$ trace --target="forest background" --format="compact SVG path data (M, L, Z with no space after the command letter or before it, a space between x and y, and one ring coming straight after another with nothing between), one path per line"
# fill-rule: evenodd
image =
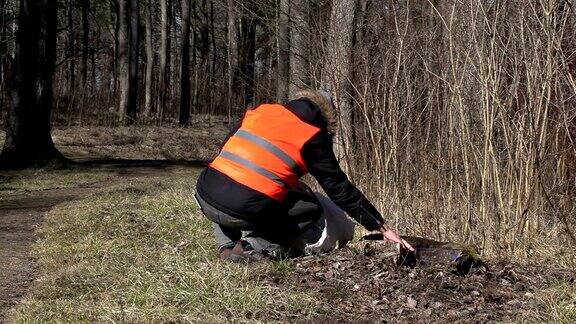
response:
M163 126L179 131L221 119L228 123L239 118L247 107L270 101L284 101L301 88L322 88L334 93L340 131L335 139L338 155L350 178L370 197L392 224L413 234L476 244L485 254L524 258L549 256L576 244L574 231L576 208L576 1L552 0L525 1L439 0L334 0L251 0L247 1L227 0L102 0L28 1L0 0L0 91L1 121L8 126L3 158L36 162L59 158L50 138L50 124L54 130L93 126L114 130L128 126L137 131ZM17 86L32 76L40 80L23 92ZM33 99L39 104L34 108L17 110L20 103ZM25 31L41 30L41 37L30 38ZM18 16L27 28L18 36ZM46 84L54 91L41 91ZM25 140L14 141L14 133Z

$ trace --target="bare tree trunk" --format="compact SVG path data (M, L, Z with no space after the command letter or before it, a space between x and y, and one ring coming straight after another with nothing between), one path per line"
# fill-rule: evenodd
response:
M113 77L113 81L112 85L113 89L113 97L116 103L120 101L116 99L117 97L117 91L119 87L118 83L119 77L119 51L120 29L120 11L119 0L111 0L111 4L113 8L113 13L111 13L115 16L114 23L114 63L113 70L114 68Z
M296 92L305 88L306 88L309 82L308 73L309 70L307 65L309 53L309 31L310 29L308 17L309 11L309 1L305 0L292 0L291 11L290 12L292 19L290 26L290 56L289 97L292 98Z
M182 37L181 46L180 79L180 91L181 95L180 100L180 105L179 122L181 126L185 126L189 123L190 115L190 36L190 0L181 0L181 9L182 13L181 16L182 20L181 27L181 33Z
M256 36L255 28L256 26L256 21L254 17L248 16L252 13L244 13L242 18L241 29L242 43L240 53L241 53L240 57L244 92L244 98L243 107L248 107L254 104L254 78L255 58Z
M349 172L347 157L350 152L352 136L351 113L351 99L349 94L350 88L351 69L350 68L352 48L354 14L355 12L355 0L338 0L333 2L331 11L329 32L326 53L326 64L323 79L324 86L334 95L335 103L339 112L339 121L340 127L336 141L336 155L343 164L345 170Z
M366 50L369 46L364 40L365 33L364 26L368 24L367 17L367 13L369 1L367 0L356 0L356 11L354 19L354 36L353 43L354 49L351 55L351 65L355 67L362 66L364 62L366 62L368 54ZM366 80L366 71L360 68L356 68L351 71L351 83L354 84L357 89L365 89L370 86ZM363 134L366 130L365 127L353 127L351 134L351 141L355 143L358 139L362 138ZM362 120L363 116L360 109L351 112L352 123ZM383 16L381 21L385 24L385 19Z
M160 30L159 67L159 77L158 81L159 87L159 97L157 109L157 117L161 120L163 110L166 103L167 84L168 82L167 78L168 46L169 29L168 4L168 0L160 0Z
M112 36L112 41L114 42L113 53L109 58L108 72L107 76L108 110L113 113L114 110L116 97L115 94L116 90L117 64L117 39L118 35L116 27L117 25L116 21L117 15L117 0L112 0L108 2L108 18L109 24L108 29Z
M128 0L118 0L118 24L119 28L118 39L118 80L119 94L120 96L118 106L119 122L124 123L129 109L130 99L130 40L129 42L130 31L128 15L129 9Z
M209 74L209 88L216 86L215 82L218 78L216 76L217 51L216 46L215 14L214 5L214 1L210 0L210 25L211 43L210 50L212 54L211 56ZM217 94L213 91L209 91L209 113L214 115L214 98Z
M90 0L81 0L82 25L82 59L81 70L82 84L85 88L87 81L88 62L89 48L89 33L90 29L89 20Z
M68 91L70 96L74 98L75 82L76 84L75 75L75 40L74 28L73 11L73 0L69 0L68 5L68 13L67 17L68 21L68 60L69 86ZM72 101L70 104L73 105Z
M6 125L6 137L2 153L0 155L0 164L6 167L22 167L45 164L55 160L65 160L55 147L51 137L50 116L52 107L53 91L53 82L56 58L57 0L20 0L19 24L18 29L14 63L10 82L11 94L11 102L8 119Z
M8 55L8 46L7 42L8 37L7 26L7 19L6 19L8 11L7 6L7 0L0 0L0 119L3 114L3 109L6 95L6 91L5 87L6 83L6 73L9 60Z
M193 64L195 68L193 87L194 91L193 96L193 106L197 108L197 102L201 102L205 112L206 107L209 107L209 94L211 85L210 84L210 45L210 26L208 4L207 0L202 0L198 10L197 11L194 3L191 11L195 12L196 22L195 35L197 30L197 36L191 48L198 49L199 59L197 64L195 57L193 60Z
M148 0L147 4L147 8L145 9L146 39L146 61L145 84L145 98L144 117L148 118L152 108L152 92L153 72L154 58L153 41L152 10L152 2Z
M180 69L180 64L178 60L180 57L180 53L177 55L172 55L172 48L171 43L174 42L174 47L178 47L178 52L180 49L179 44L176 36L168 37L168 45L169 53L168 64L169 78L168 76L169 84L169 95L170 100L168 104L169 108L170 108L169 113L171 117L176 117L179 113L179 107L175 104L179 104L179 92L180 88L176 85L173 86L173 82L179 79L180 74L179 67ZM169 18L171 31L171 35L178 35L178 26L180 26L180 21L176 20L177 12L177 8L180 4L180 0L169 0ZM177 103L172 101L178 97Z
M138 102L139 74L139 42L140 38L139 36L140 30L139 25L140 21L139 4L139 0L130 0L130 29L129 72L129 101L127 115L129 118L128 122L132 122L136 121L137 108Z
M228 55L227 59L228 67L228 118L231 119L231 111L237 102L236 99L235 82L238 64L238 46L237 17L236 13L237 9L234 0L227 0L228 7L227 8L228 17L227 21L228 41Z
M16 47L17 39L16 41L17 36L18 24L18 19L12 19L11 27L11 31L12 41L7 44L11 45L10 48L9 52L10 52L12 58L15 58L16 54ZM14 8L13 14L17 15L16 8ZM17 3L20 1L14 1Z
M290 39L289 22L290 0L280 0L278 19L277 44L278 50L277 87L277 100L280 102L287 99L289 91L290 75Z

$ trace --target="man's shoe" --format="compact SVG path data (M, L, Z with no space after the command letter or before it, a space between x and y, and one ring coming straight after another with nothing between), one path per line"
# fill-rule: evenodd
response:
M239 254L233 253L232 253L228 259L229 261L237 263L249 264L264 261L268 260L267 259L267 258L261 254L254 251L245 251Z
M227 245L220 246L219 251L219 255L221 260L225 260L229 258L232 253L234 253L234 249L236 249L236 244L232 241L226 244Z
M220 249L220 259L226 261L237 263L242 263L247 264L266 260L265 256L253 250L251 246L245 241L239 241L232 247L228 246Z

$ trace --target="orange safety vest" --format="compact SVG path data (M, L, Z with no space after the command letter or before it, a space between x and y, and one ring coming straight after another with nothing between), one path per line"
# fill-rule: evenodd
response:
M296 186L299 178L308 172L300 151L305 143L321 130L300 120L296 115L280 104L263 104L254 109L247 111L238 130L224 145L220 153L208 166L223 173L237 182L257 191L275 200L282 201L289 189Z

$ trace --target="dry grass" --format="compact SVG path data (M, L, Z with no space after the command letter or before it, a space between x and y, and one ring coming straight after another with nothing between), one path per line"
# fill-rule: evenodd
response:
M182 128L175 126L141 126L119 127L93 126L58 126L54 128L52 134L53 140L58 149L66 156L73 159L93 159L110 158L133 159L184 160L204 160L211 159L218 149L229 130L229 125L222 117L194 116L195 121L190 127ZM0 143L4 142L5 133L0 129Z
M566 228L576 229L576 163L576 87L574 72L576 54L574 40L575 10L564 1L497 1L465 0L461 1L410 1L402 5L369 10L365 14L364 43L357 46L354 53L357 73L352 81L353 123L352 145L347 153L351 168L350 175L376 202L389 221L405 231L444 240L465 241L479 246L486 255L502 255L522 260L542 250L552 256L573 251L576 243Z
M358 283L370 291L374 290L371 273L390 268L377 258L369 260L362 256L362 242L355 243L350 250L321 257L315 266L296 271L298 260L256 265L250 267L218 262L210 224L199 212L192 197L198 169L171 168L117 181L111 178L108 186L82 200L60 204L50 211L37 232L39 239L33 246L33 254L38 259L39 269L36 280L20 305L10 314L15 322L187 322L262 321L306 319L329 319L331 315L351 319L345 307L353 307L357 314L370 306L371 298L381 298L381 293L359 297L358 292L344 284L350 280L367 279ZM559 282L544 291L535 292L534 297L538 302L516 320L529 321L571 322L574 318L574 283ZM358 264L347 270L332 268L332 264L351 260L342 255L358 255L364 264L372 262L381 268L372 269ZM397 270L385 287L411 282L407 270ZM37 175L45 181L50 177L61 178L61 171L48 171ZM547 277L546 269L552 262L542 267L542 276ZM26 178L33 183L34 174L27 174ZM395 301L394 294L385 297ZM336 277L334 271L344 271ZM101 175L97 170L94 179Z
M537 296L540 306L540 312L536 312L533 314L528 314L527 319L528 321L539 322L562 323L574 323L576 320L576 290L574 282L560 282L554 287L546 290L538 294Z
M164 321L191 322L201 320L212 322L221 322L231 319L265 319L284 318L298 314L312 315L319 311L310 307L313 295L293 285L280 289L271 285L264 279L269 275L279 276L292 270L291 262L267 264L252 268L217 262L210 224L199 214L192 197L196 171L182 169L171 173L168 177L150 177L117 185L79 201L60 205L49 213L38 233L40 238L33 248L41 268L41 272L29 294L13 314L16 322L153 322Z

